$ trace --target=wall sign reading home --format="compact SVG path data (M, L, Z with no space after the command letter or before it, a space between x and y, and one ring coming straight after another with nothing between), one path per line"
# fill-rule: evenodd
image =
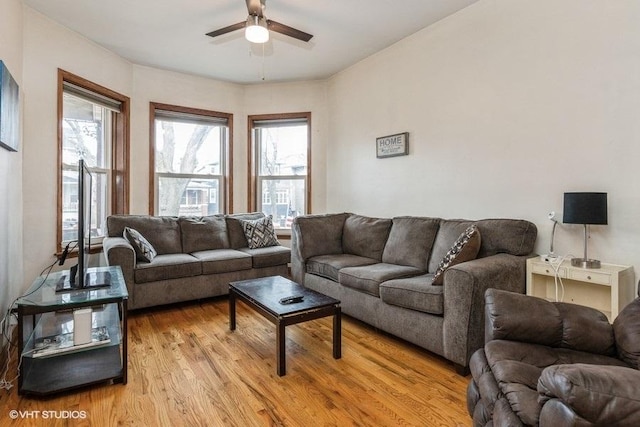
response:
M382 158L406 155L408 154L408 144L409 136L408 132L402 133L376 138L376 152L377 158Z

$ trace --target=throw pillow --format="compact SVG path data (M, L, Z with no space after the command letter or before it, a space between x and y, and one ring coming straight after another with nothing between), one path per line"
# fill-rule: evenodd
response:
M151 244L143 237L141 233L134 229L129 227L125 227L123 234L123 236L133 247L135 251L137 260L145 262L150 262L154 259L157 254L157 252Z
M270 216L255 220L240 220L249 248L252 249L281 245L277 239L274 228L271 214Z
M481 241L480 232L475 224L468 227L457 239L437 267L432 284L435 285L443 285L444 273L446 269L460 263L475 259L480 249Z

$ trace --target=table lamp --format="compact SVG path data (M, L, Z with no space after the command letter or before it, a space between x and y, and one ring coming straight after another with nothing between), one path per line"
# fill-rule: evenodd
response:
M599 260L589 259L587 253L587 241L588 237L587 230L588 225L607 225L607 193L597 192L566 192L564 195L564 206L563 223L572 224L582 224L584 227L584 258L573 258L571 261L572 266L587 268L600 268L601 264Z

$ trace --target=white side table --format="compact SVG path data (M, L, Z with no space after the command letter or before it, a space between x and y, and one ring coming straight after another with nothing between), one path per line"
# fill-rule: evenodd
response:
M632 266L628 266L602 263L601 268L597 269L589 269L572 266L570 260L565 260L561 265L553 265L536 257L527 260L526 294L543 298L552 301L556 301L556 296L564 302L579 304L595 308L605 313L611 322L616 318L620 310L635 298L634 274ZM561 290L564 286L564 294Z

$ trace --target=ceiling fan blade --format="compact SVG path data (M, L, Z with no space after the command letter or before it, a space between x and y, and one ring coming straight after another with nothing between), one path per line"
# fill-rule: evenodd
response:
M267 19L267 23L268 29L288 36L302 41L307 42L313 37L313 35L277 22L272 20Z
M263 16L263 11L265 7L265 1L267 0L246 0L247 9L250 16L251 15L255 15L261 17Z
M238 23L207 33L206 34L206 35L212 37L216 37L236 30L244 28L246 24L246 21L243 21Z

